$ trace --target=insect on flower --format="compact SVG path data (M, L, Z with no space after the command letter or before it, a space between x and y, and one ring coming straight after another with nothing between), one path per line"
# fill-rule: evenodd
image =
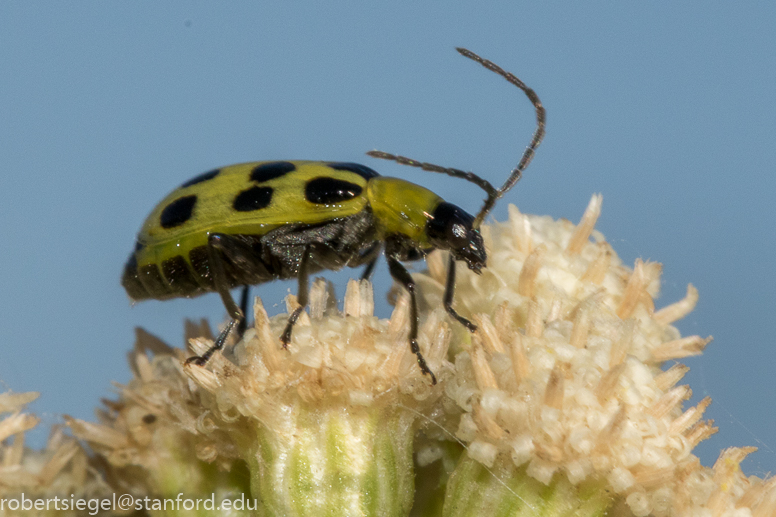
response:
M545 111L537 95L517 77L466 49L458 48L458 52L503 77L526 94L536 110L537 126L529 145L501 188L474 174L379 151L369 151L368 155L470 181L485 191L487 198L475 217L423 187L395 178L383 177L369 167L353 163L304 161L264 161L227 166L201 174L178 187L154 208L137 235L136 246L125 266L121 283L133 300L193 297L209 292L218 292L231 319L208 351L188 361L203 366L214 352L222 348L232 328L244 332L249 286L278 279L297 278L299 306L292 313L280 338L285 349L291 340L293 327L307 303L309 275L319 271L366 265L362 278L369 278L380 254L384 252L392 278L410 293L410 345L421 371L437 383L418 346L418 315L415 283L402 262L418 260L434 249L448 250L450 255L443 305L448 313L472 332L477 327L453 309L456 261L462 261L477 274L486 266L487 256L479 227L498 199L514 186L531 160L544 135ZM243 286L240 307L234 300L229 289Z

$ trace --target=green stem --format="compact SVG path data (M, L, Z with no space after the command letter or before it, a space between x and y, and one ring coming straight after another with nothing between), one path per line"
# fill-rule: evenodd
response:
M254 432L255 442L242 447L251 472L251 491L260 498L264 506L262 515L284 517L309 516L406 516L412 504L414 488L412 452L415 417L399 410L382 407L358 407L336 404L312 407L297 403L283 408L283 419L271 428L259 425Z
M548 486L527 475L525 467L515 469L508 460L499 461L494 467L489 468L464 455L449 481L443 512L444 517L546 517L603 517L614 499L603 482L586 482L578 486L572 486L564 475L557 474Z

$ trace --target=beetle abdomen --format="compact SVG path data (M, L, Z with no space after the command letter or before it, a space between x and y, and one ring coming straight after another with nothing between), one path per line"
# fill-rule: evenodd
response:
M148 299L166 299L178 297L195 297L215 290L207 247L203 245L190 249L188 256L178 255L158 263L154 262L139 266L135 252L131 255L124 268L121 282L131 299L138 301ZM264 263L261 259L261 245L257 238L250 236L238 236L242 240L252 241L253 252L248 260L233 260L227 255L218 251L224 268L224 272L230 288L242 285L254 285L266 282L284 275L272 271L272 266Z

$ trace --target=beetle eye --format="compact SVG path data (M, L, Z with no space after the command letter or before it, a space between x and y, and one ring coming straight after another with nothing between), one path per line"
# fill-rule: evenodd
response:
M452 227L452 232L454 236L458 238L462 238L466 237L466 230L463 225L455 223Z

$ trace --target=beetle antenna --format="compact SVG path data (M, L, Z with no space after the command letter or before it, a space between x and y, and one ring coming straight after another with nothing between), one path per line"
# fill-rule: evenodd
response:
M531 141L522 156L520 161L501 188L495 189L490 182L473 173L419 161L409 158L380 151L368 151L367 155L377 158L395 161L400 164L420 168L428 171L442 173L474 183L486 192L487 197L483 206L473 222L473 228L479 228L484 219L494 206L497 200L513 187L521 177L523 172L531 161L545 134L546 112L537 94L517 77L503 69L494 63L464 48L455 48L462 55L477 62L489 70L498 74L523 91L532 103L536 112L537 125Z
M464 48L455 48L462 55L477 62L489 70L499 74L509 82L523 91L535 107L537 125L531 141L525 150L518 165L513 169L508 179L498 190L495 195L489 193L483 207L475 218L473 225L474 229L478 227L493 207L498 199L513 187L521 177L523 172L530 163L545 134L546 112L537 94L517 77L503 69L494 63Z
M497 195L498 191L490 182L482 178L471 172L468 172L453 168L444 167L426 162L422 162L406 157L392 154L381 151L374 150L365 153L370 156L376 158L394 161L402 165L410 166L419 168L423 170L442 173L474 183L485 191L489 197Z

